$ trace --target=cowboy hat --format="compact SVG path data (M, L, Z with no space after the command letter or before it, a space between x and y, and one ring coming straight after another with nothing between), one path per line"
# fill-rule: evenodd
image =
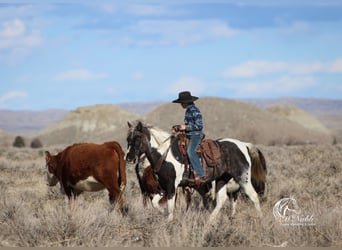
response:
M174 103L190 103L198 99L198 97L194 96L191 95L190 91L182 91L184 92L180 92L178 96L178 99L171 101Z

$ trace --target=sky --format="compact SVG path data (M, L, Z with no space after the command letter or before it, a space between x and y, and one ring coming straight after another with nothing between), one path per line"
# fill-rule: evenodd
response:
M171 101L177 98L180 91L189 90L196 97L215 97L236 99L247 98L271 98L286 97L342 99L342 1L338 0L155 0L99 0L95 1L79 0L0 0L0 109L19 110L75 109L79 107L100 104L117 104L127 102Z

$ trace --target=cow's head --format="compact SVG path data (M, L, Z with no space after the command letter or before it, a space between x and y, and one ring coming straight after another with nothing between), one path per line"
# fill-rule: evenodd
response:
M47 184L50 186L55 186L58 182L58 180L56 176L55 175L57 167L57 164L56 157L51 155L49 152L50 151L45 151L46 168Z

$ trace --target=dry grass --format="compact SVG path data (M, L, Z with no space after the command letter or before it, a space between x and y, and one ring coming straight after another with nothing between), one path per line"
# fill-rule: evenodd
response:
M267 146L260 145L268 163L269 173L267 183L266 196L261 205L264 215L261 219L254 217L255 210L251 202L242 196L239 198L236 217L232 220L228 216L230 212L229 202L222 209L219 220L211 227L206 221L210 212L203 209L198 196L194 195L192 206L189 211L185 211L184 201L180 199L176 210L175 219L172 223L165 223L165 215L151 208L150 204L144 208L142 204L139 188L131 165L128 165L128 183L125 194L126 202L129 207L129 214L124 218L116 209L109 213L109 205L107 191L82 194L77 201L69 204L66 198L60 194L58 187L48 188L45 183L45 162L42 149L30 149L0 148L0 189L1 193L0 204L0 246L50 246L105 246L109 247L122 246L167 247L199 247L206 246L217 247L240 246L327 246L342 247L342 213L341 209L342 171L341 161L342 144L335 145ZM294 196L302 210L314 216L314 226L285 226L276 221L272 213L273 206L280 198Z

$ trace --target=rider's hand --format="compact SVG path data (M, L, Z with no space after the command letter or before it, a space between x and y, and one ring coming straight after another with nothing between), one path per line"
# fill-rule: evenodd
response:
M175 125L171 128L173 129L171 130L173 134L174 134L180 131L185 131L186 127L183 123L182 125Z
M180 124L180 130L183 131L181 130L185 131L186 129L186 125L182 124L181 126Z
M180 128L180 125L175 125L171 128L173 129L171 130L173 134L177 134L175 133L179 132Z

